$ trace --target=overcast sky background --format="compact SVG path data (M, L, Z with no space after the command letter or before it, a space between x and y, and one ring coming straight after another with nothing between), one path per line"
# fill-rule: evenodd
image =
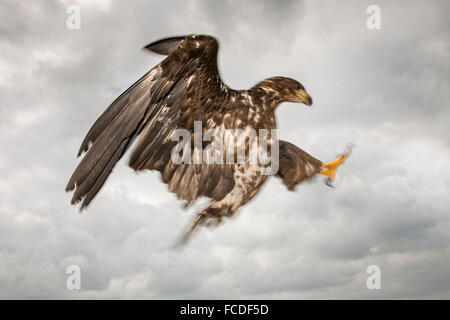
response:
M0 268L0 298L235 298L328 298L389 298L450 298L450 116L449 1L237 1L10 1L0 3ZM195 208L185 212L154 171L136 174L126 166L126 155L86 212L80 215L63 190L77 163L76 153L87 130L110 102L162 58L140 51L144 45L162 37L190 33L214 34L220 41L219 64L223 79L232 88L247 88L265 78L277 75L290 76L302 82L315 101L311 109L298 104L283 104L276 110L281 138L294 143L324 161L333 159L350 141L358 145L350 159L339 169L334 190L325 186L320 179L300 186L291 193L276 179L271 177L259 195L230 220L216 229L202 230L182 252L172 248L194 215ZM75 263L82 269L82 291L71 291L66 288L66 268ZM366 29L366 7L372 3L381 7L381 30ZM366 289L366 268L373 263L381 268L381 290ZM81 30L66 29L67 5L78 4L81 9Z

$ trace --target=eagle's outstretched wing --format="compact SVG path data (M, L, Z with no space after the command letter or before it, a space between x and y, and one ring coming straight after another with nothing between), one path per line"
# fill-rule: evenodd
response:
M279 140L279 168L277 176L280 177L289 190L293 190L298 183L313 178L315 174L319 173L321 168L322 162L307 153L293 144L285 141Z
M220 101L220 96L223 85L217 70L217 59L218 43L213 37L198 35L164 39L150 44L145 48L167 56L163 61L151 70L117 98L103 113L97 120L87 134L80 148L78 156L87 151L67 184L66 191L75 190L71 203L76 203L84 199L80 209L87 206L101 188L116 163L131 145L135 138L139 137L131 156L129 165L135 170L154 169L161 171L163 180L177 196L190 202L203 195L217 199L223 198L234 186L233 170L231 165L175 165L170 161L171 151L175 143L170 139L174 129L183 128L192 131L194 121L206 122L214 113L220 113L220 105L213 105L210 101Z

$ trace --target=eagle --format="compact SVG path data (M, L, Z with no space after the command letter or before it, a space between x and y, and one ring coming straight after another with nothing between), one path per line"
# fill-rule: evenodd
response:
M90 129L82 142L78 155L85 153L66 186L66 191L74 191L71 204L81 202L80 210L88 206L103 185L117 163L128 149L133 146L128 165L136 171L155 170L160 172L162 180L175 195L189 205L201 197L210 198L209 204L197 214L182 240L186 242L199 225L218 225L224 218L233 216L240 208L255 196L270 175L276 175L290 190L303 181L311 179L318 174L324 175L329 186L334 178L336 168L343 163L350 153L350 148L330 162L322 162L291 143L274 138L271 133L277 128L275 110L280 103L291 102L312 106L312 99L300 82L290 78L278 76L265 79L247 90L236 90L227 86L220 77L217 63L218 41L212 36L194 34L185 36L165 38L147 45L145 49L166 56L164 60L150 70L124 92L103 112ZM253 132L270 131L270 142L267 150L274 154L276 145L278 154L276 171L263 175L262 170L268 167L260 161L251 163L245 155L242 161L236 161L236 156L231 157L231 161L215 161L179 162L173 161L174 150L180 141L172 138L175 131L183 129L194 136L196 122L202 134L210 130L217 132L235 130L234 140L224 139L225 149L232 149L241 146L247 155L255 151L259 146L245 137L249 130ZM201 141L200 148L207 148L217 139L215 135L210 141ZM183 150L192 156L199 150L191 145ZM223 160L224 155L217 151L215 159Z

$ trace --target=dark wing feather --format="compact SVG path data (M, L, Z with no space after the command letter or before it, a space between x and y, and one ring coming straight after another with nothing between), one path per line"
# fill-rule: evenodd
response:
M144 96L148 91L150 83L149 75L152 69L118 97L102 114L96 121L87 134L82 143L78 153L78 156L82 155L82 153L87 151L91 143L95 142L97 139L113 121L124 108L128 107L131 101L132 96Z
M312 178L315 174L319 173L322 162L307 153L293 144L285 141L279 140L279 168L277 176L280 177L289 190L294 190L295 186L301 182Z
M164 55L168 55L172 52L178 48L182 41L187 37L183 36L180 36L182 37L172 37L159 40L152 43L144 47L144 49L146 49L156 53Z
M130 159L130 166L136 170L148 169L161 171L162 179L177 196L190 202L203 195L220 199L224 197L235 184L229 166L211 165L201 165L201 170L196 170L194 165L174 165L170 159L171 151L174 144L170 139L173 130L180 127L192 130L193 120L205 122L216 112L220 112L220 106L211 107L210 101L217 102L218 92L222 84L217 69L217 42L214 38L206 36L189 36L159 41L148 46L150 50L159 51L169 56L135 83L115 100L97 120L86 136L80 148L79 155L87 151L67 184L66 191L75 190L71 203L76 203L84 199L81 208L86 207L103 185L116 163L130 146L136 137L140 136ZM208 181L208 187L200 185L204 181Z

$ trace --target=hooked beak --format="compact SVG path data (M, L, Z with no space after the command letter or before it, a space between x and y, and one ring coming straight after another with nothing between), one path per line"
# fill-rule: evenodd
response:
M304 90L300 89L296 91L299 102L303 103L308 106L311 106L312 104L312 100L311 96Z

